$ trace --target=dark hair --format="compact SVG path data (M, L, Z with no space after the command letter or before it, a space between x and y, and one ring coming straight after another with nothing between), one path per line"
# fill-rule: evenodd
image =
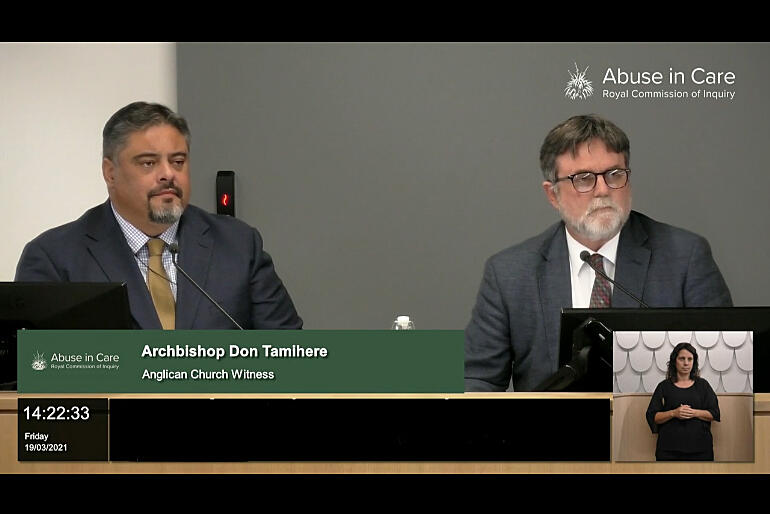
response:
M144 102L133 102L114 113L106 123L103 130L103 157L113 160L122 148L131 133L144 130L152 126L167 124L177 129L185 138L189 151L191 135L186 120L164 105Z
M694 380L699 377L698 355L695 349L690 343L683 342L676 345L670 356L668 364L667 374L666 378L676 382L678 376L676 368L676 360L680 351L685 349L693 355L693 364L690 373L690 379Z
M553 182L557 179L556 158L570 150L573 157L577 155L577 146L595 139L600 139L612 152L624 154L626 167L630 166L630 144L627 135L612 122L594 114L574 116L559 124L549 132L544 141L540 151L540 165L544 176L547 181Z

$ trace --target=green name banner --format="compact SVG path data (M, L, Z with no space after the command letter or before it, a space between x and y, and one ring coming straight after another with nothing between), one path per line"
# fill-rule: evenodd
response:
M315 330L203 331L23 330L18 332L18 392L23 393L456 393L464 391L464 334L458 330L421 331L359 330Z

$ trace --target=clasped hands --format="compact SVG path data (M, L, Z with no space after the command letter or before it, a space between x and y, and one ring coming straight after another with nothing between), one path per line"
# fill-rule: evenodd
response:
M690 419L696 417L696 410L691 408L689 405L683 404L677 408L673 410L673 414L675 418L682 419Z

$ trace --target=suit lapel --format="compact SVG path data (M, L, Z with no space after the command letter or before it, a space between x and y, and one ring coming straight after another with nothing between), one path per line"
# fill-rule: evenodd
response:
M198 214L194 207L188 206L180 222L179 235L179 248L178 263L205 291L213 247L213 242L209 230L209 225ZM178 271L177 276L177 296L176 329L191 329L203 295Z
M162 329L160 323L145 282L133 256L132 252L115 218L108 201L87 220L87 237L91 240L87 245L89 251L104 273L109 282L126 282L127 286L131 313L137 324L144 329Z
M569 261L564 224L560 223L554 226L553 235L545 241L541 249L543 261L538 270L538 283L544 326L548 348L548 353L553 369L558 368L560 316L562 308L572 306L571 280L569 269Z
M634 294L643 299L644 290L651 252L645 245L648 236L634 212L632 212L628 221L621 232L618 248L615 280L617 281ZM614 286L611 307L637 308L641 306L618 288Z

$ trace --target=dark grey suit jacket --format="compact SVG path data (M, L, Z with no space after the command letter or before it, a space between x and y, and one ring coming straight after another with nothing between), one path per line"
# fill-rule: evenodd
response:
M180 221L178 235L179 246L178 263L185 271L246 329L300 329L302 324L289 295L274 270L271 258L263 249L260 234L242 221L226 216L213 215L191 205L185 209ZM136 329L162 329L145 281L108 202L89 210L78 220L45 232L25 246L16 270L16 281L120 282L127 284L131 312ZM177 273L176 329L227 329L236 327L184 277Z
M552 226L540 235L502 251L488 259L472 317L466 329L465 356L465 391L505 391L512 376L515 391L529 391L558 369L560 314L562 307L572 307L571 280L564 222ZM705 239L688 231L657 222L633 210L620 235L615 274L616 280L652 307L730 307L732 303L730 292L711 254L710 246ZM612 307L640 307L637 303L617 288L613 288Z

